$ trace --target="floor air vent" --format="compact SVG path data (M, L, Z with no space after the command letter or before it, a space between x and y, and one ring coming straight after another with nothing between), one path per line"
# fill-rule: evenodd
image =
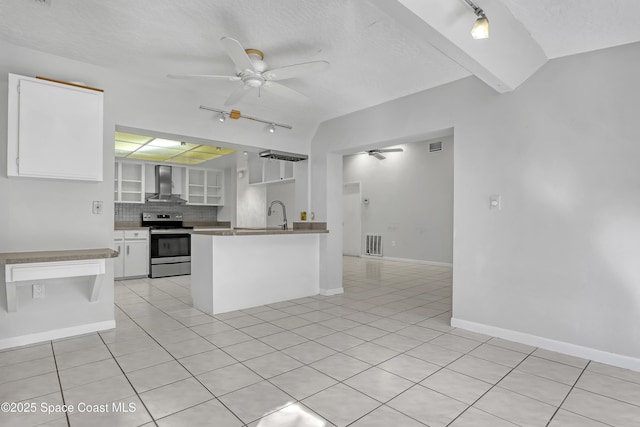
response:
M382 256L382 236L378 234L366 234L366 254L374 256Z
M442 151L442 142L441 141L439 142L430 143L429 145L429 151L432 152Z

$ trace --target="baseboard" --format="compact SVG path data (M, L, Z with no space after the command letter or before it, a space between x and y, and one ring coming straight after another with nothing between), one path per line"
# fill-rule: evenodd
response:
M319 294L323 296L330 296L344 293L344 290L341 286L340 288L326 289L320 289Z
M449 267L453 267L453 263L447 263L431 261L420 260L410 259L391 257L383 257L367 255L364 254L360 256L361 258L374 259L389 261L403 262L408 263L430 265L434 266Z
M590 360L626 369L630 369L636 371L640 371L640 359L632 357L608 352L591 348L520 332L478 323L468 321L460 319L451 318L451 326L520 343Z
M0 339L0 349L4 349L21 346L58 339L105 330L116 328L116 323L114 319L109 321L105 321L87 324L66 328L56 329L48 331L8 338Z

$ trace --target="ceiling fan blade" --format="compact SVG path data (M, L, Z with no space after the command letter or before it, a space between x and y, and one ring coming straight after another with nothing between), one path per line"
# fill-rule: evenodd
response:
M302 63L269 70L263 73L263 77L267 80L274 81L282 80L299 77L308 74L323 71L329 68L329 62L325 61L314 61L312 62Z
M226 51L228 55L234 63L236 67L236 71L239 73L245 70L245 69L254 70L254 66L251 60L240 43L236 40L228 37L222 37L221 42Z
M374 152L369 154L371 155L378 159L378 160L382 160L386 158L386 157L378 152Z
M219 80L238 81L242 79L237 76L210 75L190 74L168 74L167 77L174 79L189 79L212 80Z
M266 90L276 95L291 99L297 101L307 101L309 98L305 95L280 83L268 81L263 86Z
M389 148L387 149L383 149L375 150L380 153L398 152L402 152L404 151L403 148Z
M235 104L241 100L252 88L250 86L242 84L242 85L232 92L230 96L227 99L224 104L226 106L230 106Z

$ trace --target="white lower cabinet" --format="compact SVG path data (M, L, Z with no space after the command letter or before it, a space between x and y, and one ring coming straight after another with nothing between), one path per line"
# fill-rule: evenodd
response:
M123 278L147 276L149 272L149 234L147 230L125 230L123 231L115 231L114 236L114 249L118 251L119 255L114 262L114 278Z

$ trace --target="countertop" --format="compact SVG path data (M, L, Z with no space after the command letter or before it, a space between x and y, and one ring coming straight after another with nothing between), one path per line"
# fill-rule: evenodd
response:
M192 227L196 230L202 229L206 230L225 229L230 229L231 227L230 222L218 221L184 221L183 224L184 227ZM129 230L148 230L150 227L144 227L140 225L138 221L131 221L127 222L116 222L114 225L114 231Z
M0 265L47 262L67 261L78 260L97 259L114 258L118 256L118 252L108 248L99 248L97 249L59 250L53 251L12 252L6 253L0 253Z
M215 228L226 229L230 229L232 224L228 221L184 221L183 224L185 227L202 228L211 229Z
M286 230L271 228L252 229L242 228L243 229L224 230L196 231L192 232L192 235L228 236L266 235L274 235L307 234L325 234L330 232L327 230L299 229L290 229Z
M114 228L115 231L132 230L142 230L144 231L149 229L149 227L135 226L123 226L115 225Z

